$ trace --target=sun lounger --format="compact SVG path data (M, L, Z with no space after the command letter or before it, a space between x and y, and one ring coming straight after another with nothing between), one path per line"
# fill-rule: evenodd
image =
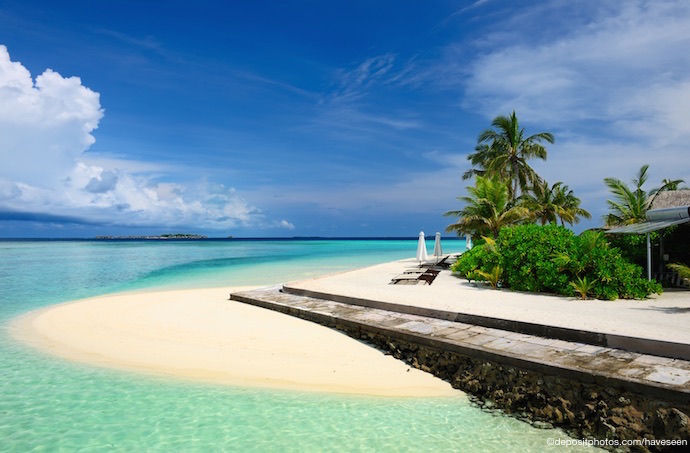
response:
M426 272L426 270L425 269L413 268L412 269L408 269L403 272L403 274L422 274Z
M460 255L461 254L450 254L445 256L440 260L436 263L435 262L434 267L438 267L444 269L449 269L457 260Z
M409 273L407 272L412 273L416 272L419 273L433 273L437 274L443 269L436 267L424 267L420 268L417 268L409 269L404 272Z
M421 274L401 274L391 279L391 284L408 283L415 283L418 281Z
M419 278L420 281L424 281L429 285L431 285L436 277L436 275L428 274L425 273L425 274L420 275Z
M434 280L441 271L435 270L430 270L428 269L421 272L418 269L417 271L410 269L399 275L391 279L391 284L416 284L424 282L430 285Z

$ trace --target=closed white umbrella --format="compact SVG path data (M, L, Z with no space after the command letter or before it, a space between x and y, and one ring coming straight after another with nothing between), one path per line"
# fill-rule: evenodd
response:
M436 258L437 263L438 261L442 255L443 254L441 244L441 236L440 232L437 232L435 236L435 242L433 256L436 257Z
M420 232L419 236L417 252L416 256L417 260L421 262L423 261L427 261L428 258L426 246L424 233Z

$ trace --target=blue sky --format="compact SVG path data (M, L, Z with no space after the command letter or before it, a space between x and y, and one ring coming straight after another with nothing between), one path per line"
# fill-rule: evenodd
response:
M557 137L547 160L533 165L549 182L565 181L594 216L575 229L599 226L606 211L604 177L632 178L642 164L651 164L649 189L665 178L690 178L689 140L690 136L690 3L683 1L513 1L483 0L471 1L134 2L130 1L0 1L0 237L87 237L104 234L144 234L191 232L217 236L415 236L421 230L433 235L451 222L441 214L461 207L455 197L464 194L467 182L460 179L480 132L489 126L492 118L515 110L528 133L550 131Z

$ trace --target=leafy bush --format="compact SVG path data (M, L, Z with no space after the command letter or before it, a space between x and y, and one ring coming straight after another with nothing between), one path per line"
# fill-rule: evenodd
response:
M610 234L606 237L612 246L620 250L622 256L628 261L641 266L645 265L647 257L646 240L646 235L642 234ZM652 232L650 236L651 242L655 245L659 240L659 236L658 232Z
M598 280L591 293L597 299L613 300L617 298L634 299L642 299L653 293L661 293L661 287L657 282L648 280L643 277L644 272L642 268L625 260L618 249L609 247L592 249L589 257L592 263L591 267L588 271L588 275Z
M569 285L570 277L563 273L552 258L557 253L572 254L575 246L573 233L565 228L554 225L541 226L533 224L502 229L497 240L497 247L501 256L500 264L504 270L504 281L506 285L516 290L534 292L550 292L569 295L574 293Z
M490 273L494 267L498 266L500 257L493 248L493 246L484 243L474 246L471 250L464 252L458 260L451 266L451 270L471 280L486 281L486 278L480 273Z
M686 225L676 225L665 229L661 232L657 231L650 233L650 239L653 250L652 257L652 269L660 271L669 263L680 262L690 262L690 243L687 239L690 234L690 226ZM646 269L647 262L646 239L646 235L642 234L609 234L607 238L612 246L620 249L622 256L629 261ZM662 241L663 243L664 253L668 255L669 261L660 261L658 250Z
M595 281L588 281L586 276L582 278L576 277L575 281L571 281L570 284L574 289L580 296L582 300L586 300L588 295L594 287L596 283Z
M503 286L521 291L538 292L548 292L571 296L582 282L587 282L586 293L598 299L612 300L618 298L644 298L655 292L662 292L659 283L647 281L643 276L642 268L627 261L618 249L610 247L602 233L586 232L578 237L569 230L556 225L523 225L502 229L496 242L478 246L463 254L453 267L453 271L472 279L486 281L496 268L502 269L501 279Z
M676 272L680 275L681 278L690 279L690 266L684 264L678 263L673 263L667 265L668 268Z
M495 266L491 272L486 272L479 270L475 271L475 274L483 278L490 284L492 288L497 289L502 281L501 279L503 270L500 266Z

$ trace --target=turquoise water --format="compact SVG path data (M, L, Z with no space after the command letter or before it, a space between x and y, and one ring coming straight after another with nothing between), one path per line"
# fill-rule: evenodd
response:
M450 398L380 398L227 387L91 367L47 356L14 341L8 334L8 323L16 316L39 307L110 292L151 288L197 287L270 284L414 256L417 240L293 241L0 241L0 451L186 451L471 451L546 451L548 437L565 437L559 430L538 430L522 422L475 408L463 394ZM445 241L445 252L463 251L464 241Z

